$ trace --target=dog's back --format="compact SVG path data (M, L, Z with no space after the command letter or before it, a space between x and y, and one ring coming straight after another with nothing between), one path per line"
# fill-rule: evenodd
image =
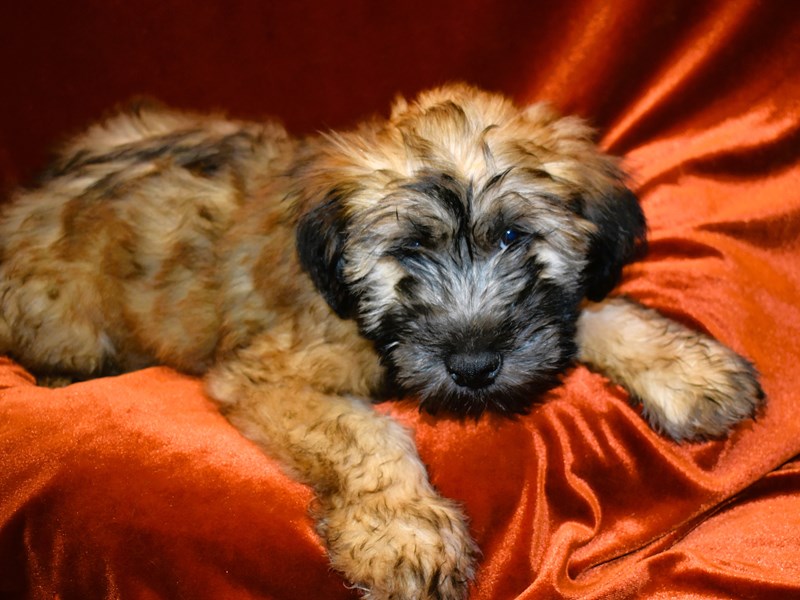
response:
M274 124L249 124L212 117L201 117L156 107L136 107L97 124L65 146L35 188L17 191L0 214L0 352L10 354L36 372L54 375L89 376L135 368L159 361L192 373L204 370L211 360L219 332L216 265L218 239L230 226L235 212L269 176L289 141L281 127Z

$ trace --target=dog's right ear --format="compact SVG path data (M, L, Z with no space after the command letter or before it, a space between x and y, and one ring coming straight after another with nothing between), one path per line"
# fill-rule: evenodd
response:
M296 232L296 246L300 263L312 280L317 289L338 316L345 319L354 317L357 306L357 299L344 279L345 258L344 253L347 237L346 227L347 223L342 201L345 191L340 188L334 188L327 193L324 200L300 217Z

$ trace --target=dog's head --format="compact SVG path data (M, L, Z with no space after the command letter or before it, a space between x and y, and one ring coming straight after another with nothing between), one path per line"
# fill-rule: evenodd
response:
M309 141L293 169L294 200L300 214L296 241L300 260L323 296L340 317L356 319L364 336L373 340L391 378L405 392L420 394L423 409L477 415L487 409L511 413L524 412L542 389L551 386L574 355L575 324L582 298L601 299L617 282L622 268L644 237L645 222L635 196L627 189L615 160L599 151L592 141L593 131L579 119L560 116L541 103L520 109L504 98L463 85L452 85L421 94L413 103L398 99L388 120L371 121L348 133L331 134Z

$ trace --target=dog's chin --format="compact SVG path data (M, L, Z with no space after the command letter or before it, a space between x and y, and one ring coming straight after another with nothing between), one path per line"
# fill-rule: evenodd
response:
M537 378L522 384L511 386L500 384L492 384L483 388L473 389L453 386L449 389L430 394L416 392L419 397L419 407L421 411L434 415L449 415L457 417L467 417L478 418L487 412L507 416L527 414L536 403L541 402L543 394L560 383L560 379L557 373L551 374L542 374Z

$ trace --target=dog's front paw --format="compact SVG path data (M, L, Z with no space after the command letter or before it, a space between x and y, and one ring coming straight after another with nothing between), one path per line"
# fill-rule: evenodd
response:
M677 440L696 440L725 435L736 423L755 415L764 398L754 366L726 346L707 336L626 299L616 298L585 306L580 318L577 337L580 360L599 370L627 389L633 397L642 402L644 415L655 429Z
M468 584L474 574L474 562L477 551L460 512L448 501L433 493L408 495L402 491L403 500L386 493L369 494L358 498L333 498L319 523L320 534L326 542L333 567L341 572L370 600L460 600L466 598Z
M677 440L695 440L721 436L742 420L753 417L763 401L764 396L752 364L722 344L702 334L692 333L682 340L680 354L653 364L641 374L637 392L643 404L643 412L653 427Z

